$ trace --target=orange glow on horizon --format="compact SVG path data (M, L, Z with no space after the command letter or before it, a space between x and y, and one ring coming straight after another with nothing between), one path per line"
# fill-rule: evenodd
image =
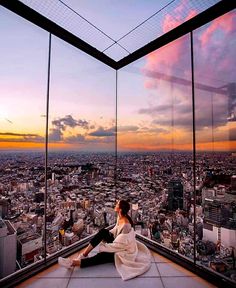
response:
M191 144L173 144L175 145L169 144L145 145L139 144L138 144L128 144L124 145L118 145L118 149L122 151L134 150L141 151L150 151L167 150L172 151L170 150L188 151L192 151L193 149L193 145ZM213 148L215 152L216 151L222 151L227 152L227 151L231 152L236 150L236 141L223 141L219 142L216 142L212 143L212 142L201 143L197 143L196 146L196 150L199 151L209 151L213 152Z
M122 150L127 151L129 150L146 151L171 150L190 151L194 148L191 143L181 143L172 145L172 143L150 143L148 144L146 140L145 143L118 143L118 147L122 152ZM196 150L199 151L236 151L236 141L220 141L218 142L214 142L196 143ZM41 149L45 149L45 143L23 142L0 142L0 150L28 150ZM49 143L49 149L57 149L64 150L62 149L68 150L78 148L78 145L73 144L57 143Z
M45 149L45 143L26 142L0 142L0 151L1 149L10 150L28 150L41 149ZM54 149L52 148L59 149L67 149L71 147L71 145L62 143L50 143L49 146L49 148Z

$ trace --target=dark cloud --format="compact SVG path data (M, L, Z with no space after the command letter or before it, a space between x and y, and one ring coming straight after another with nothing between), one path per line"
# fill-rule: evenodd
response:
M115 136L115 129L114 127L107 129L102 128L104 127L99 127L96 131L89 133L89 136L102 137L106 137Z
M139 110L139 113L149 115L153 119L152 124L158 125L169 126L173 126L178 128L182 128L186 130L192 130L192 123L193 119L192 112L192 105L187 100L186 102L187 96L183 98L173 105L166 104L153 107L144 108ZM201 130L207 127L212 127L216 128L227 124L228 110L227 101L227 97L224 95L216 95L212 101L210 96L208 97L204 94L196 93L195 108L195 122L197 130Z
M67 128L68 127L73 128L77 127L81 127L86 130L89 129L89 125L88 121L80 119L77 120L75 119L70 115L66 115L66 116L52 121L52 125L54 126L50 131L49 137L49 141L54 142L58 142L64 140L63 135L63 130L64 132ZM76 136L70 136L73 137L69 140L72 142L76 142ZM72 138L75 137L74 139Z
M15 136L19 137L17 136L22 137L36 137L40 135L34 134L30 134L32 133L27 134L23 133L6 132L0 132L0 135L7 136Z
M8 137L0 137L0 142L28 142L43 143L45 140L45 138L39 135L35 134L27 134L15 133L7 132L5 133L0 133L0 136L10 136ZM14 137L11 137L12 136Z
M50 142L54 142L61 141L63 137L63 134L60 128L52 128L51 130L50 128L49 141Z
M68 127L74 128L78 126L79 127L83 127L81 128L87 129L89 128L89 124L86 120L78 119L79 120L74 119L71 115L66 115L65 117L57 119L52 121L52 125L57 127L59 129L63 131L67 129L65 128Z
M1 131L0 136L0 142L30 142L41 143L45 141L45 138L37 134L27 133L22 133L6 132L2 132ZM1 136L5 136L3 137L1 137Z

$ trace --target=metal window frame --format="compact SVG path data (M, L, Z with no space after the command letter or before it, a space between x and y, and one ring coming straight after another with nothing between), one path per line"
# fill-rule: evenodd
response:
M168 32L122 59L118 61L116 61L109 57L81 39L42 15L21 2L16 0L1 0L0 5L35 24L45 30L72 45L105 64L116 70L120 69L163 46L198 28L220 16L236 8L236 1L222 0L194 17Z

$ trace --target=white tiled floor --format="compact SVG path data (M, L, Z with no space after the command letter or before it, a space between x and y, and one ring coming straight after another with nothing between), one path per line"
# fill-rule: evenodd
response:
M69 270L62 267L56 264L17 286L20 288L26 287L31 288L60 288L104 288L147 288L174 288L178 287L185 288L197 288L216 287L187 270L154 252L152 252L152 264L150 270L137 278L126 281L122 280L116 270L114 264L105 264L81 269L77 267ZM70 257L75 258L77 254Z

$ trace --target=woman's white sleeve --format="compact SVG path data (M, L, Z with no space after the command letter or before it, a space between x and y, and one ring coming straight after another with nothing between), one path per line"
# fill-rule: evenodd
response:
M117 225L116 225L110 230L108 231L110 232L114 235L118 234L116 233L117 231Z
M123 243L116 243L112 242L114 243L101 243L99 246L99 252L107 252L112 253L124 251L127 249L126 245Z
M118 235L114 242L110 243L100 243L99 248L99 252L109 252L111 253L123 251L127 250L127 242L122 235Z

